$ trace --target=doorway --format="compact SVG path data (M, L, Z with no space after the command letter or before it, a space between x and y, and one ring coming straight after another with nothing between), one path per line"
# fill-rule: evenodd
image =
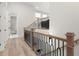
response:
M17 16L15 15L11 15L10 18L10 38L14 38L18 37L17 32Z

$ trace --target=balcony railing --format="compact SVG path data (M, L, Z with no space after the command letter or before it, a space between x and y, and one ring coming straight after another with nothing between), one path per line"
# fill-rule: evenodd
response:
M47 34L35 32L32 30L33 31L25 30L24 31L24 37L27 44L28 42L28 44L39 57L39 55L42 56L66 56L66 55L70 56L74 55L73 51L74 53L74 33L67 33L66 36L67 38L66 39L54 36Z

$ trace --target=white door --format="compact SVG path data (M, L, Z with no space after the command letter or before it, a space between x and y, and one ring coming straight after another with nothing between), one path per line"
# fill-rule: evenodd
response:
M0 50L3 50L5 45L5 42L8 38L8 27L7 23L7 19L6 15L7 17L6 11L6 7L4 2L3 5L0 6Z

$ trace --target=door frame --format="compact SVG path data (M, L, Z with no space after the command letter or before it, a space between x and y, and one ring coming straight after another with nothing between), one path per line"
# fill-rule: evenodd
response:
M9 15L9 23L11 27L11 24L10 21L11 21L11 16L16 16L16 31L17 33L12 35L11 32L10 32L9 38L17 38L18 37L18 19L17 18L18 18L17 15L15 13L12 13ZM9 28L10 29L10 28ZM11 30L10 31L11 31Z

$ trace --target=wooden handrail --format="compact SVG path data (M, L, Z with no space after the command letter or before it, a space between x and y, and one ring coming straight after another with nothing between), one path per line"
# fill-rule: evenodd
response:
M60 38L62 37L55 36L48 34L36 32L33 33L36 33L47 36L52 38L56 38L60 40L67 41L65 38ZM77 39L73 41L75 42L73 43L77 43L79 40L79 39ZM31 32L30 30L26 30L26 31Z
M37 32L33 32L35 33L43 35L51 38L52 39L53 38L58 39L64 41L68 41L64 38L63 38L55 36L48 34L41 33Z
M67 42L68 41L64 38L59 37L48 34L36 32L33 33L35 33L47 36L51 38L54 38L65 41ZM74 43L77 43L79 40L79 39L75 40L74 39ZM31 32L30 30L26 30L26 31ZM66 46L66 45L65 44L65 46Z
M48 34L36 32L33 31L33 32L34 33L40 34L51 38L51 39L54 38L60 40L67 42L68 41L64 38L59 37ZM28 30L25 31L31 32L32 32L32 31Z
M79 41L79 39L78 39L73 42L76 43Z

